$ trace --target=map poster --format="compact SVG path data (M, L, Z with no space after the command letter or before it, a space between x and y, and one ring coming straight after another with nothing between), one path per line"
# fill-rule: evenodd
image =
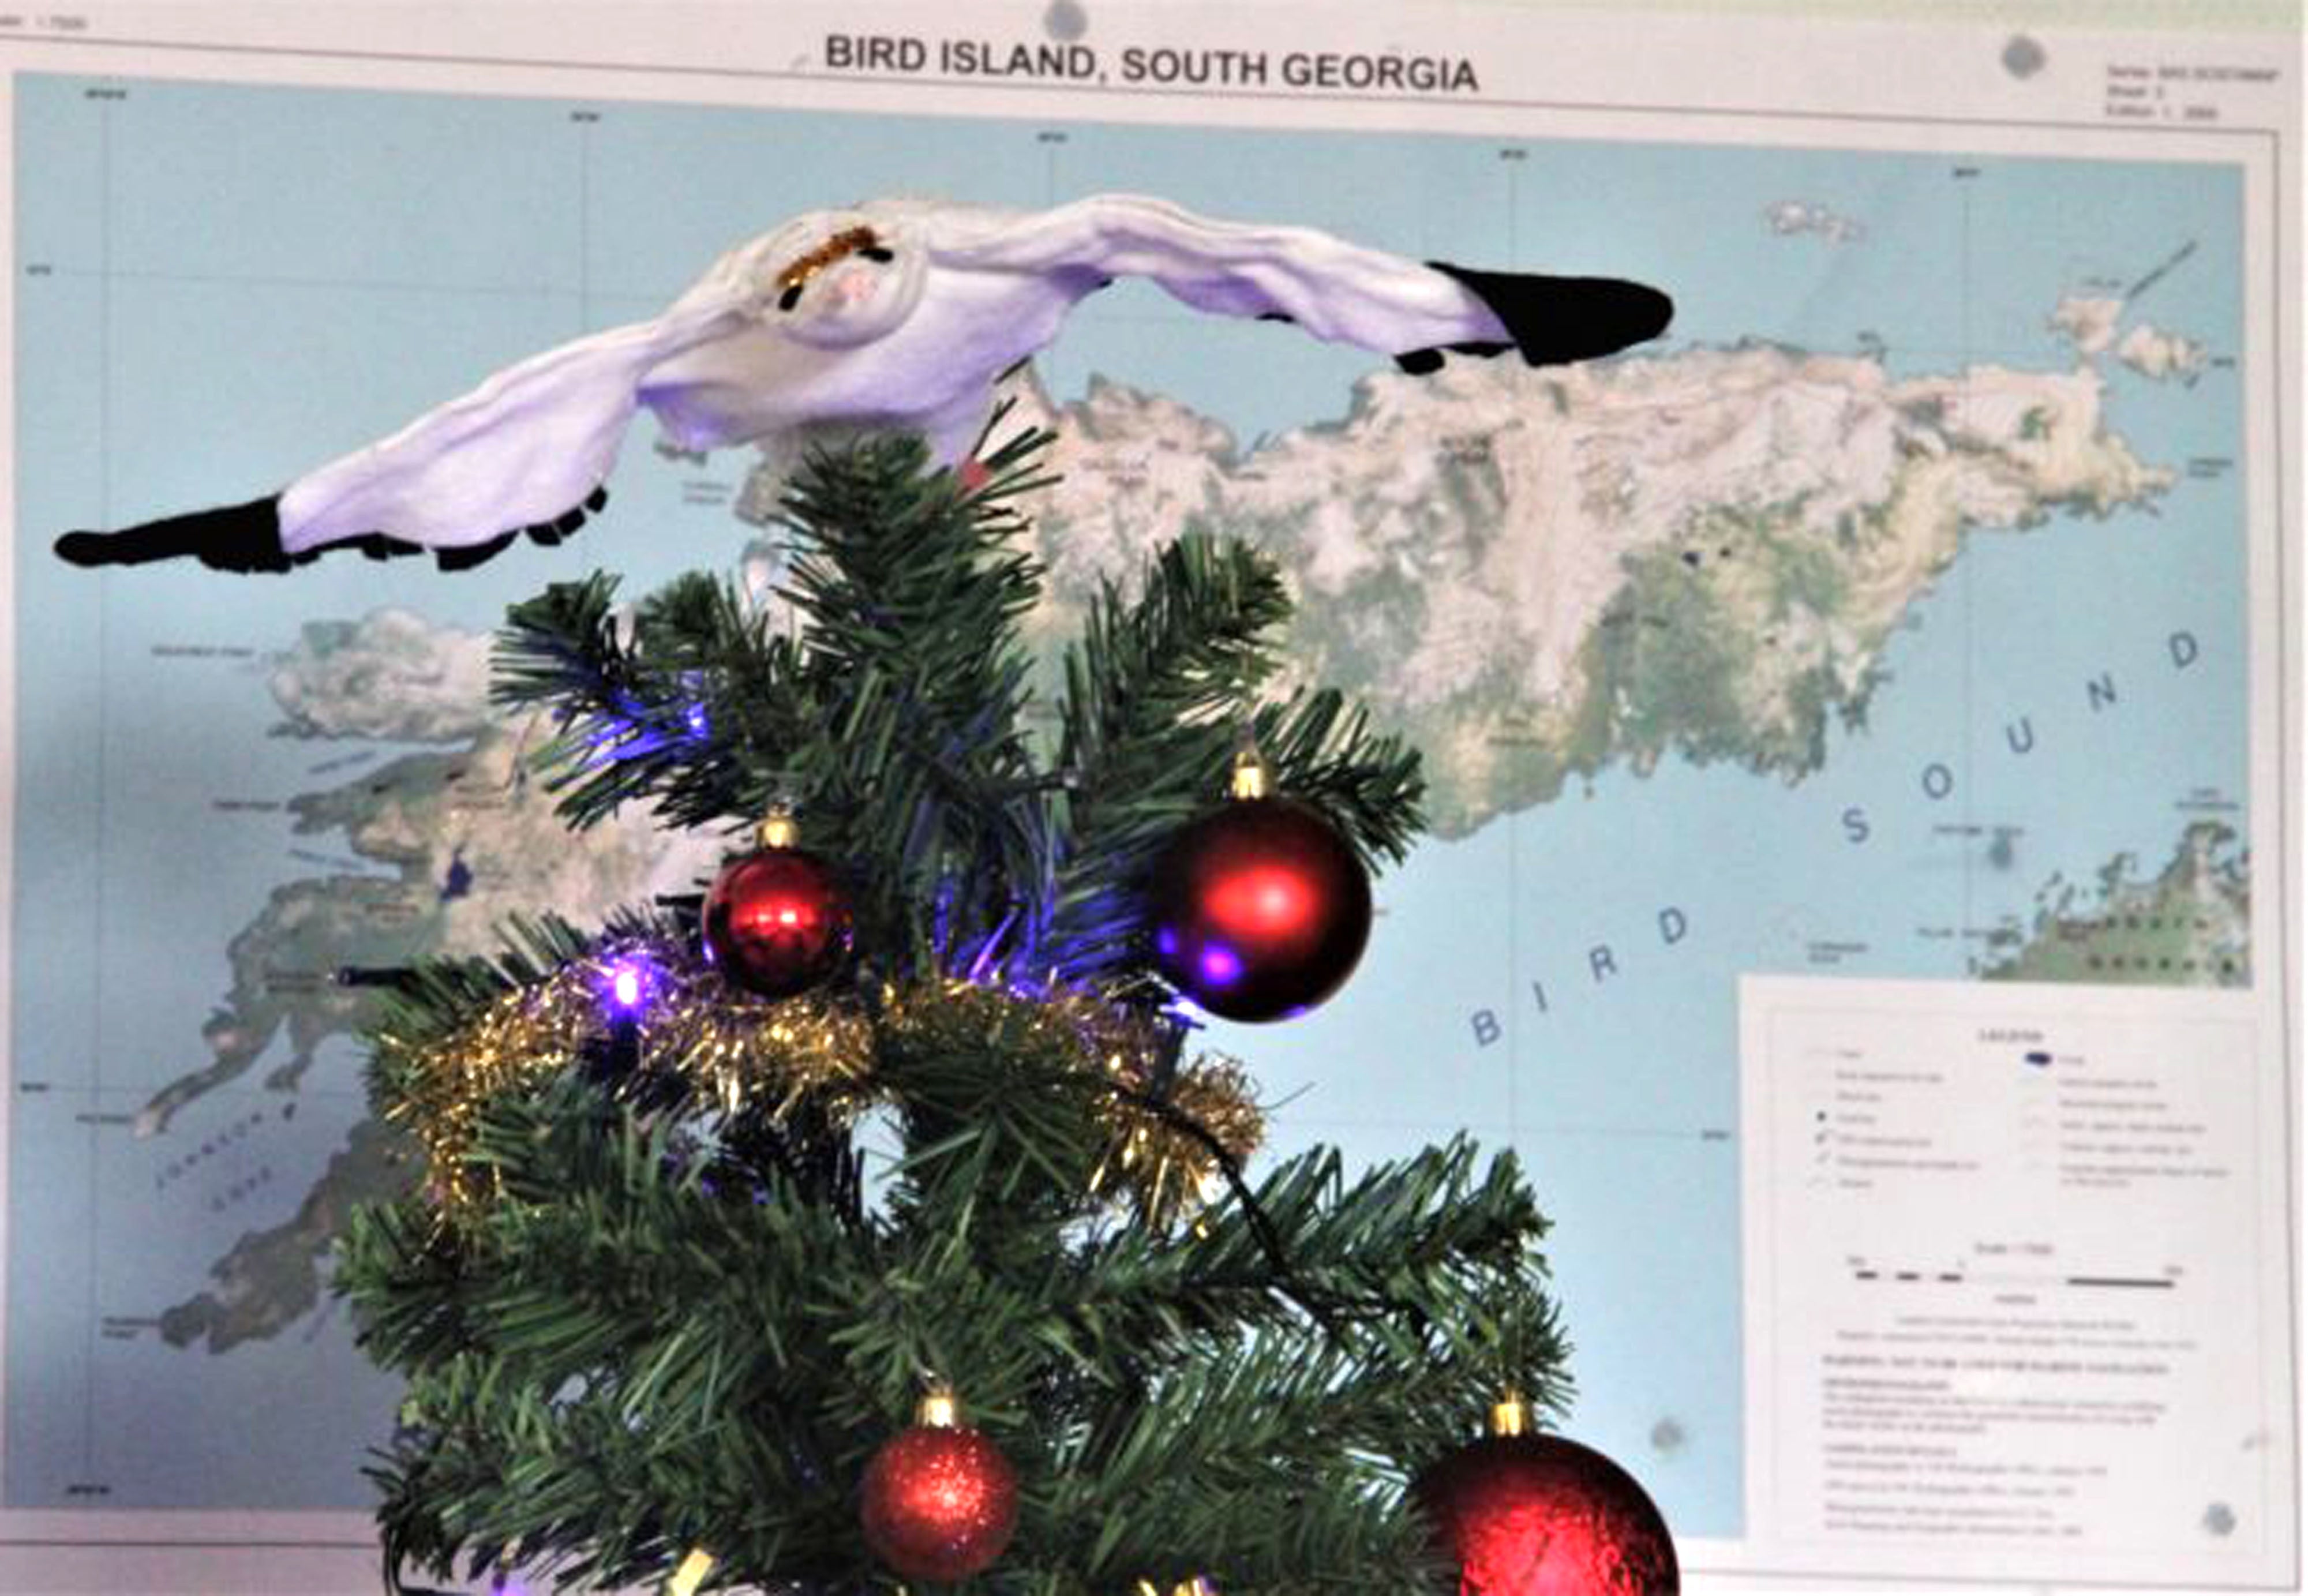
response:
M1748 1391L1752 1141L1743 1095L1742 980L1945 990L1951 1015L2010 993L2088 1015L2201 998L2233 1022L2209 1110L2276 1116L2275 1169L2297 1159L2296 843L2282 774L2296 758L2297 367L2297 34L1460 7L1050 4L543 9L136 5L0 16L6 253L6 932L0 955L0 1587L82 1591L375 1588L364 1454L391 1435L398 1393L365 1362L329 1285L329 1247L348 1210L402 1178L360 1089L365 995L335 972L487 947L506 916L554 910L583 922L710 872L725 838L662 835L637 814L571 839L523 764L538 729L487 703L488 637L507 603L602 567L634 599L691 567L729 572L771 606L787 556L774 513L788 460L743 447L695 455L635 427L604 512L559 548L522 547L469 572L340 556L271 577L168 565L92 574L53 557L56 535L256 497L550 345L658 314L720 252L805 210L904 194L1025 209L1108 191L1156 194L1211 216L1312 225L1408 257L1658 283L1678 308L1660 340L1575 368L1457 358L1425 375L1286 329L1196 315L1141 283L1097 297L1011 385L1017 417L1057 435L1031 537L1049 579L1037 637L1068 635L1095 589L1189 527L1251 539L1279 559L1299 600L1289 667L1359 696L1425 755L1433 836L1380 884L1373 950L1339 998L1289 1026L1213 1031L1259 1078L1281 1152L1327 1142L1359 1164L1467 1129L1522 1154L1543 1201L1579 1394L1563 1426L1630 1469L1674 1526L1695 1587L1792 1589L1809 1562L1753 1515L1757 1466L1804 1443ZM2293 1333L2261 1345L2272 1454L2295 1455ZM2255 1291L2292 1301L2292 1238L2278 1224L2235 1264ZM1989 1581L2043 1573L1983 1532L1947 1565ZM2234 1589L2290 1574L2290 1541L2251 1565L2193 1549Z

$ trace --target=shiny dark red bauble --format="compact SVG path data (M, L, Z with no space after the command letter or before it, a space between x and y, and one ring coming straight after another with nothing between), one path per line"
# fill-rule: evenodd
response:
M1148 915L1157 967L1176 988L1210 1013L1232 1020L1262 1022L1296 1015L1323 1001L1343 984L1361 957L1371 927L1372 901L1368 877L1350 845L1329 820L1309 806L1282 798L1232 799L1189 825L1167 846L1152 870Z
M708 958L727 979L752 992L772 998L790 996L826 979L848 953L852 936L852 915L847 894L834 869L814 855L796 848L766 848L728 862L717 878L703 905L703 936Z
M1679 1590L1679 1569L1672 1540L1661 1514L1632 1477L1601 1453L1556 1436L1526 1434L1485 1437L1444 1458L1423 1473L1414 1486L1414 1500L1460 1569L1460 1596L1671 1596Z
M866 1545L884 1566L905 1578L942 1583L967 1579L991 1566L1006 1548L1016 1527L1019 1488L1014 1470L994 1443L974 1428L918 1424L893 1436L871 1459L862 1487L860 1521Z

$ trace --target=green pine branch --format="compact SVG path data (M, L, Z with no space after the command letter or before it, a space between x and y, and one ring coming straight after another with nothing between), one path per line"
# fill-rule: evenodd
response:
M510 610L495 646L492 700L506 708L543 712L553 732L530 757L572 826L590 827L627 803L648 802L669 824L708 824L758 807L785 774L768 756L812 735L811 698L796 644L770 632L766 613L746 602L734 584L697 574L680 578L635 607L628 637L621 638L615 614L616 580L598 574L580 582L556 584Z
M1417 828L1423 784L1417 755L1398 738L1380 736L1336 692L1300 690L1272 704L1256 701L1279 667L1279 634L1291 605L1274 562L1248 546L1190 533L1167 548L1152 562L1135 603L1125 603L1110 582L1093 599L1081 638L1064 653L1059 767L1066 776L1066 853L1055 870L1050 944L1064 952L1060 972L1073 979L1116 975L1143 958L1141 904L1147 878L1169 839L1224 792L1235 756L1250 740L1268 763L1279 791L1323 809L1366 860L1401 858Z

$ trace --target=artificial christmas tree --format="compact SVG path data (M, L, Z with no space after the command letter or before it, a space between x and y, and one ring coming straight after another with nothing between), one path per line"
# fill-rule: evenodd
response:
M654 1581L813 1596L924 1588L1055 1596L1203 1588L1235 1595L1449 1589L1455 1579L1404 1492L1505 1386L1556 1405L1564 1351L1535 1246L1546 1224L1510 1153L1482 1164L1464 1138L1348 1179L1327 1150L1247 1170L1262 1117L1240 1067L1196 1051L1154 946L1155 873L1175 837L1219 802L1247 736L1278 792L1331 829L1363 866L1399 856L1417 826L1417 759L1325 689L1267 695L1287 601L1274 566L1250 548L1190 536L1160 553L1133 592L1107 589L1062 665L1052 721L1039 720L1020 625L1038 598L1038 569L1014 545L1046 438L1028 435L993 453L969 487L908 437L814 456L790 494L792 635L729 584L693 575L616 616L608 578L555 587L512 611L499 647L498 697L556 719L541 765L573 826L643 802L670 828L744 829L785 802L844 919L846 948L797 986L750 984L711 955L702 900L619 906L598 932L552 923L514 927L504 955L407 971L376 1029L370 1083L379 1110L413 1133L426 1171L403 1199L356 1216L338 1271L372 1355L409 1379L402 1426L376 1469L389 1583L410 1565L594 1587ZM909 1429L924 1396L952 1391L961 1421Z

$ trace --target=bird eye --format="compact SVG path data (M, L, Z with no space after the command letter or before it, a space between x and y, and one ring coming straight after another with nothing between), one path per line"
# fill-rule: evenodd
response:
M790 312L797 306L802 296L803 284L797 282L788 286L779 298L778 304L779 310Z
M886 248L879 246L868 246L860 249L857 252L862 258L879 263L886 263L894 259L892 252Z

